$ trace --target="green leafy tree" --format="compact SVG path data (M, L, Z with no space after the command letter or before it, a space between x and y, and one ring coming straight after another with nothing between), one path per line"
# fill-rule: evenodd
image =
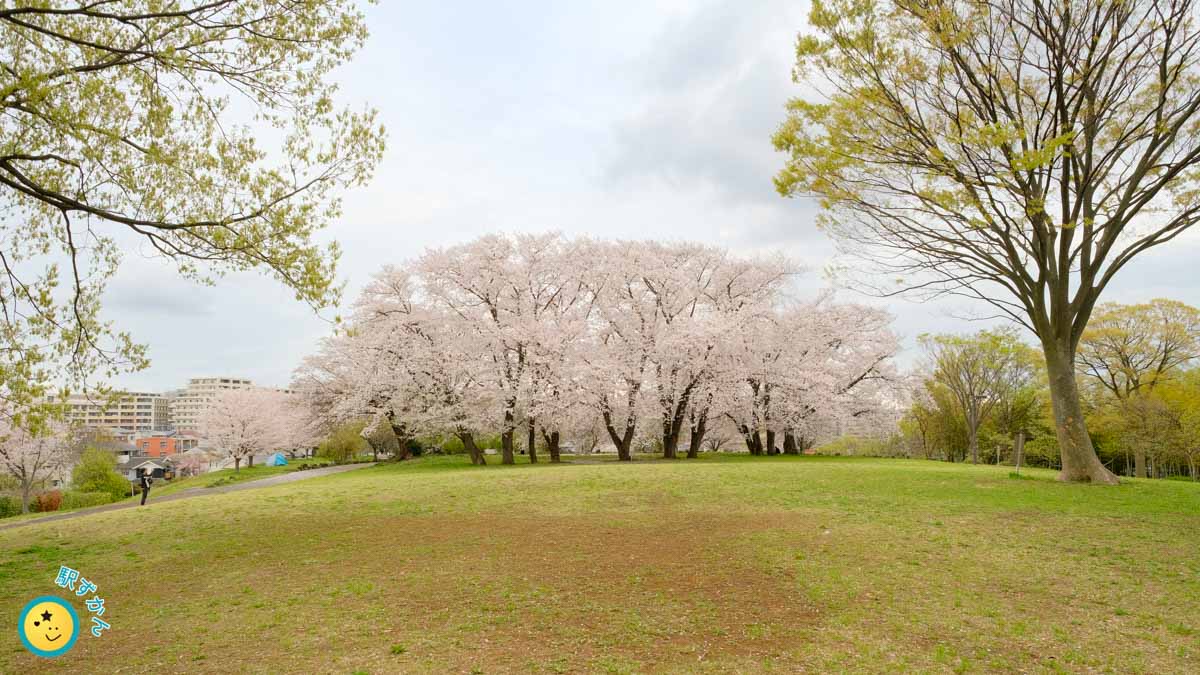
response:
M1117 483L1095 454L1084 419L1075 373L1076 350L1095 306L1113 278L1142 252L1176 238L1200 220L1200 27L1194 0L1041 3L1023 0L913 1L813 0L809 33L797 39L795 76L814 96L790 101L787 118L774 136L775 146L789 156L775 183L782 194L816 196L824 207L820 224L850 253L880 272L861 285L881 294L908 291L958 295L982 301L1035 334L1046 359L1063 480Z
M1156 384L1177 370L1200 358L1200 310L1181 302L1165 299L1156 299L1147 303L1131 305L1105 303L1098 306L1088 327L1082 336L1078 355L1080 372L1098 383L1119 400L1126 400L1139 391L1152 390Z
M336 429L318 446L318 455L332 460L338 463L349 461L368 448L368 441L363 437L362 432L366 425L362 422L344 424Z
M970 459L974 464L979 462L979 434L981 426L996 412L1010 410L1018 401L1018 397L1033 386L1037 354L1019 340L1013 330L985 331L969 336L945 335L921 335L920 342L928 354L931 379L949 395L957 413L964 422Z
M1200 369L1192 369L1163 384L1157 393L1172 412L1176 423L1174 448L1178 455L1186 462L1190 477L1194 480L1200 480Z
M1162 446L1151 439L1160 438L1161 434L1146 435L1155 430L1163 431L1167 412L1162 402L1151 395L1157 386L1200 357L1200 310L1178 301L1157 298L1148 303L1129 305L1106 303L1098 306L1091 323L1081 339L1079 354L1079 371L1100 388L1097 397L1110 399L1107 414L1115 417L1123 445L1133 452L1135 476L1147 477L1148 455L1158 453Z
M912 437L924 458L931 459L938 457L953 463L964 456L969 443L964 421L958 410L954 396L949 389L932 378L926 378L917 389L914 402L902 420L902 429Z
M110 495L114 500L125 496L130 490L129 481L116 470L116 460L112 454L96 448L88 448L83 451L78 462L72 471L72 484L75 490L82 492L100 492Z
M19 407L47 395L43 381L81 382L100 368L108 374L146 366L145 349L100 316L101 297L107 280L118 270L123 250L147 252L172 260L182 276L208 284L228 271L263 269L294 290L297 298L319 308L338 298L333 272L339 249L314 243L314 234L340 214L339 191L368 181L385 145L374 112L336 109L327 76L362 44L367 34L362 14L352 0L217 0L199 3L132 1L83 3L7 2L0 5L0 301L0 397Z
M1012 451L1011 455L1013 464L1019 468L1022 463L1024 446L1030 434L1034 432L1042 433L1044 414L1044 403L1049 400L1044 369L1040 357L1031 349L1026 348L1024 358L1029 360L1032 371L1029 377L1015 383L998 404L991 425L1002 441L997 444L996 464L1000 463L1002 459L999 447L1010 443Z
M1177 440L1179 426L1176 412L1159 396L1149 393L1134 395L1120 404L1121 413L1120 440L1123 446L1132 450L1137 458L1135 466L1140 477L1147 477L1147 461L1150 469L1149 475L1161 476L1163 464L1171 455Z

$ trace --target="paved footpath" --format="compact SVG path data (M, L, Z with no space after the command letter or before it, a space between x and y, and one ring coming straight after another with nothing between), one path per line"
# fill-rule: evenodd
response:
M344 472L375 465L372 463L359 463L304 470L297 470L261 479L208 488L192 488L156 498L152 488L147 504L153 504L213 494L260 488ZM0 530L10 529L30 525L68 519L98 513L139 507L138 500L130 500L32 519L23 520L6 524L0 524Z

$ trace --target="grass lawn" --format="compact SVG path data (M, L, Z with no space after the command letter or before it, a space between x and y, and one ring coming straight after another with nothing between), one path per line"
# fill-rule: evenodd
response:
M463 458L431 458L364 469L258 490L215 495L0 532L0 672L367 672L818 672L845 671L1200 672L1200 484L1129 480L1115 488L1058 484L1049 472L1031 472L1033 479L1011 479L1006 468L867 459L722 456L694 460L474 468ZM20 607L35 596L60 592L52 581L60 565L72 566L98 585L112 629L97 639L85 633L70 653L52 662L24 652L14 630Z

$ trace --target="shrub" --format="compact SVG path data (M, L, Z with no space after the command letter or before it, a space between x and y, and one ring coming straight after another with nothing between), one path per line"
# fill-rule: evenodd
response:
M34 512L51 512L59 510L62 504L63 496L61 491L57 490L51 490L37 494L32 501L31 507Z
M75 490L86 493L103 492L111 496L110 501L126 496L130 489L129 481L117 471L115 459L111 454L95 448L88 448L82 454L79 462L73 470L72 481Z
M335 465L333 462L305 462L296 466L295 470L301 471L326 467Z
M1057 440L1054 436L1046 434L1027 441L1024 447L1024 465L1029 466L1037 466L1051 468L1057 468L1060 458Z
M431 445L440 446L440 454L449 454L453 455L462 454L466 454L466 450L461 440L455 436L448 436L429 441Z
M21 514L21 500L17 497L6 495L0 495L0 518L5 518Z
M64 493L62 499L62 509L72 509L83 508L102 505L110 503L114 501L110 493L106 492L84 492L72 490Z

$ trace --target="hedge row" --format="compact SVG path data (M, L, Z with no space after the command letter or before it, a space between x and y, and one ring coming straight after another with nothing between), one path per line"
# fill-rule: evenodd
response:
M51 512L61 510L68 510L103 505L115 501L110 494L103 492L90 492L49 490L36 494L31 498L30 507L30 512ZM0 495L0 518L6 518L21 514L21 497L10 495Z

